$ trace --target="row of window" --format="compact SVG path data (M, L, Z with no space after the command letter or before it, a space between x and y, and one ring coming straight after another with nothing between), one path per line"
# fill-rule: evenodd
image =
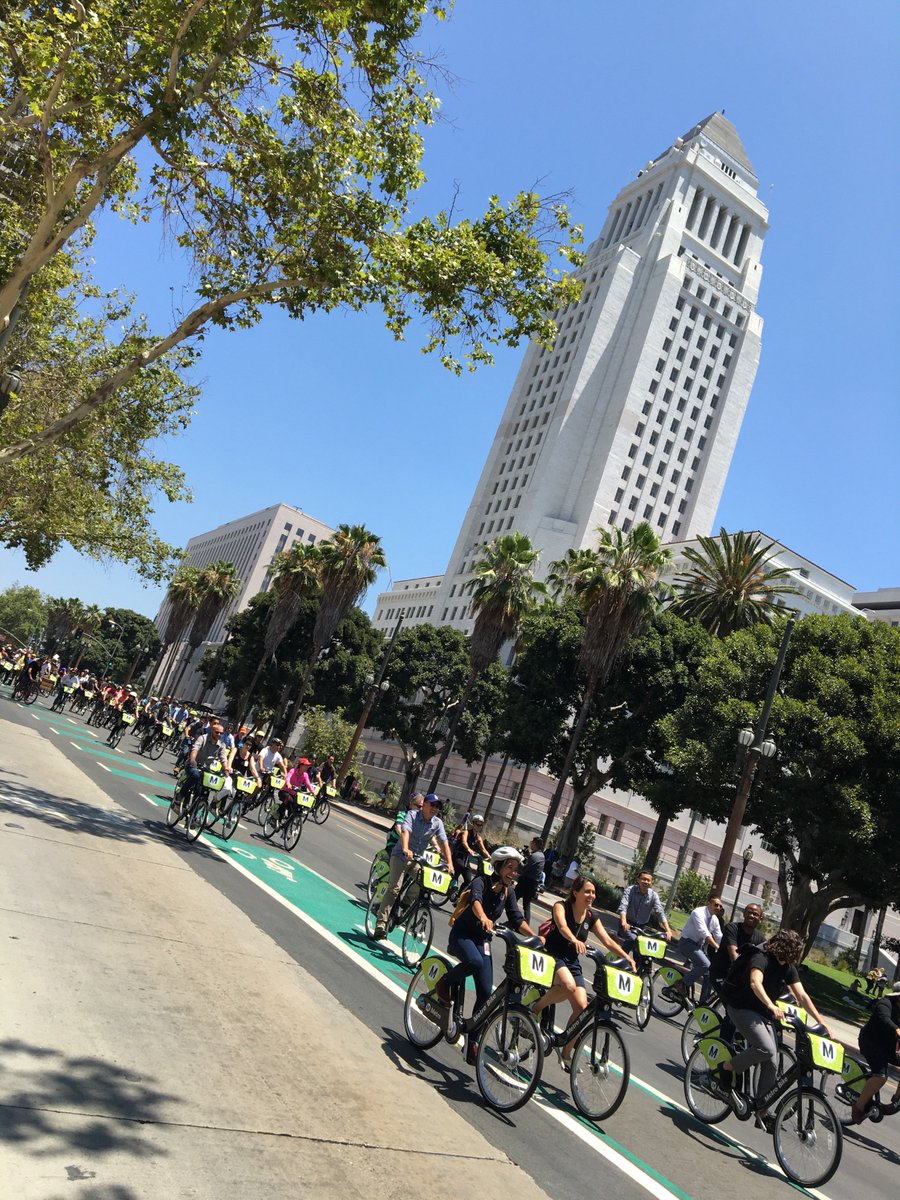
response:
M740 270L744 259L752 230L750 223L737 213L732 211L722 199L698 186L693 195L685 228L700 240L705 242L724 259L731 262Z

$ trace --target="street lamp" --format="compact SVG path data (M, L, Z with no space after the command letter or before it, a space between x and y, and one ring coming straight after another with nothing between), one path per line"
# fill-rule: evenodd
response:
M744 849L742 856L742 867L735 895L731 912L730 920L734 921L740 893L742 888L747 867L753 858L753 848L749 846Z
M787 649L796 619L795 613L787 620L778 654L769 681L767 692L760 717L755 729L744 728L738 732L738 742L745 750L745 763L742 777L729 818L713 880L712 892L721 896L725 883L740 829L742 825L750 792L760 758L771 758L776 752L775 742L766 738L767 726L784 665Z

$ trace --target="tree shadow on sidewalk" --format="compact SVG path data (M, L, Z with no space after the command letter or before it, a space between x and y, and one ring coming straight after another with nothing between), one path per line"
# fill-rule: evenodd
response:
M71 1056L52 1048L37 1046L14 1038L0 1042L4 1070L0 1091L0 1143L38 1158L54 1155L84 1154L95 1157L113 1153L145 1158L168 1153L148 1137L144 1123L152 1124L164 1120L163 1107L180 1102L180 1098L156 1089L153 1079L101 1058Z

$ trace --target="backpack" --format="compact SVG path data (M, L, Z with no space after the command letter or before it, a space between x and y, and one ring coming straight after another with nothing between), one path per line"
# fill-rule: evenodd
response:
M471 884L463 889L460 894L453 912L449 919L449 925L452 927L465 910L468 908L471 901Z
M752 945L748 943L739 949L737 957L731 965L722 984L721 993L724 999L728 1002L739 994L749 982L750 968L749 961L751 956L760 950L761 944Z

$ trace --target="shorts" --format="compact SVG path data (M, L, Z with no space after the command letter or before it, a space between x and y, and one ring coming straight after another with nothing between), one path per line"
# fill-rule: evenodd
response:
M586 989L585 979L580 959L578 958L571 959L556 957L557 966L564 966L570 971L577 986Z
M885 1038L863 1028L860 1032L858 1040L860 1050L867 1062L872 1074L880 1076L888 1076L890 1065L897 1065L896 1043L893 1037Z

